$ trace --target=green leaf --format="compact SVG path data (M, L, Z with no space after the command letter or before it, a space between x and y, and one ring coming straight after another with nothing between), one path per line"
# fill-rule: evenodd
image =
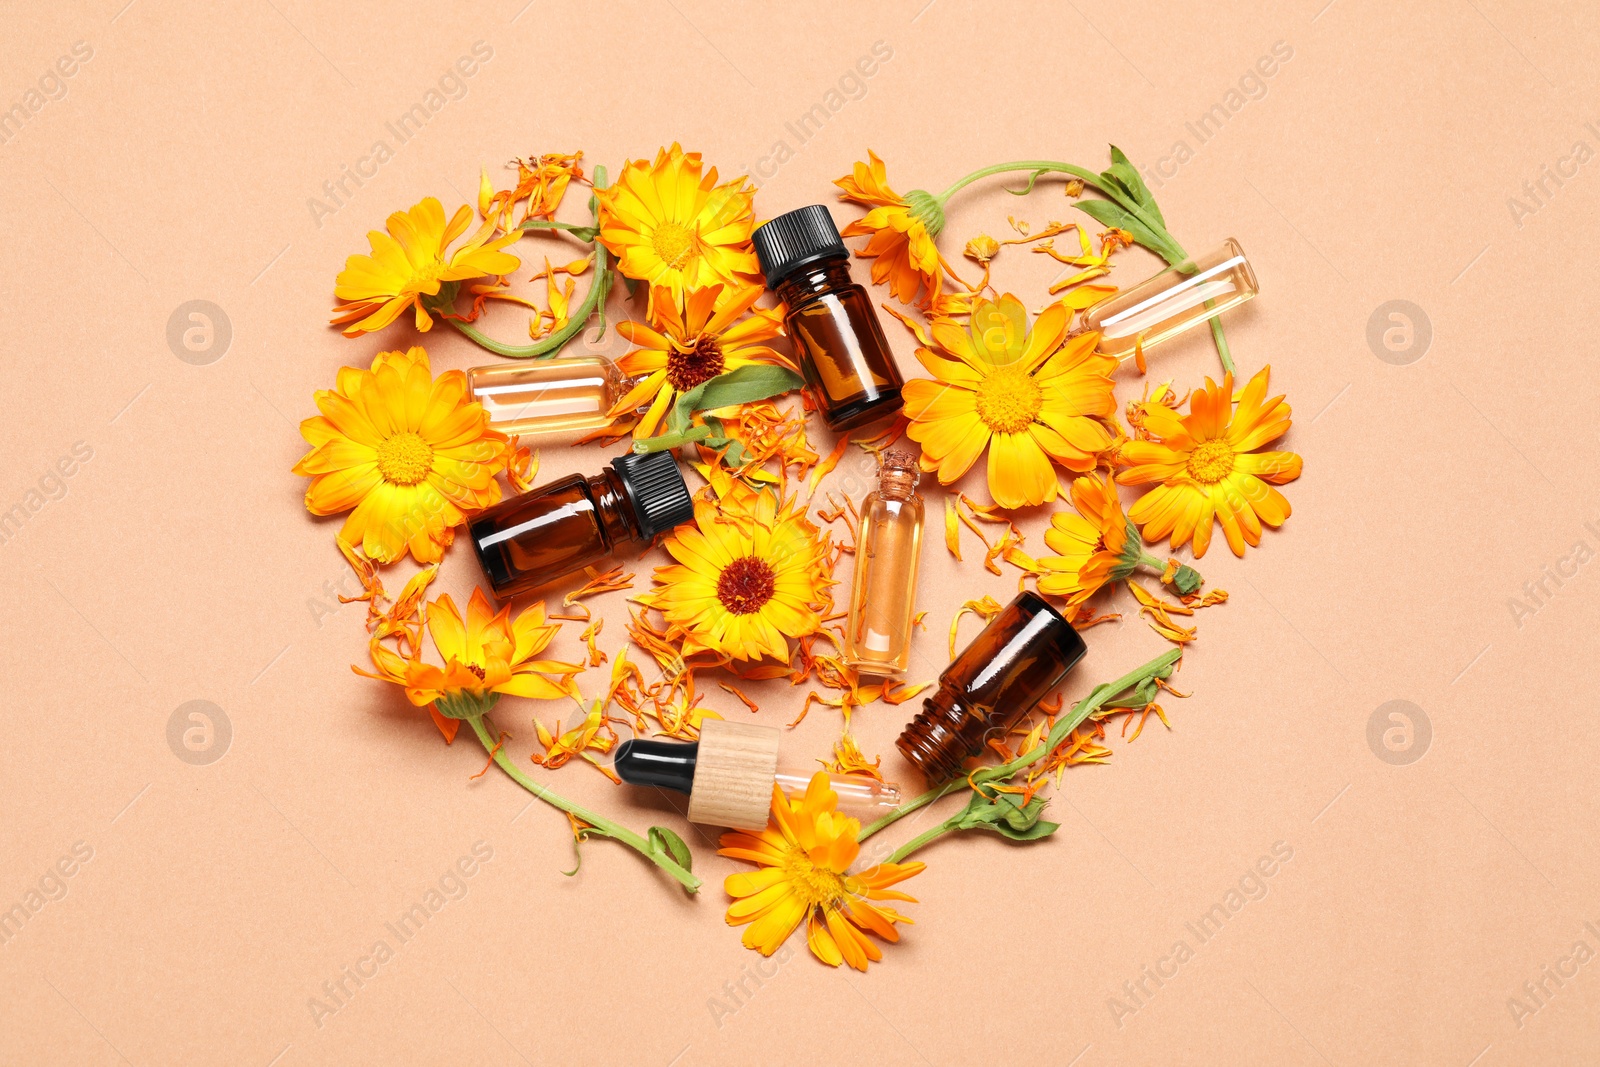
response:
M687 845L673 830L660 826L651 826L648 831L648 840L652 849L670 856L684 870L692 870L692 855Z
M1184 258L1176 250L1164 233L1158 234L1151 230L1146 224L1117 204L1110 201L1089 198L1077 201L1075 206L1105 226L1123 229L1129 232L1137 242L1174 264Z
M1110 148L1110 154L1113 161L1109 170L1128 190L1137 203L1161 226L1165 227L1165 220L1156 201L1137 170L1125 154L1113 144Z
M1052 834L1058 830L1060 824L1040 820L1023 830L1017 830L1003 823L992 825L990 829L1011 840L1021 842L1039 840Z
M750 364L714 377L681 394L668 415L666 432L656 437L634 442L634 451L639 453L657 451L708 438L714 434L712 427L691 425L695 412L754 402L778 396L801 387L805 383L802 376L786 368L762 364Z

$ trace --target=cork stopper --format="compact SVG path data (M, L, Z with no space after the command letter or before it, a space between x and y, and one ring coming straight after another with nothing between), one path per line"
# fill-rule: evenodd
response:
M777 766L781 732L775 727L713 719L702 721L687 816L691 822L743 829L758 830L767 827Z
M885 498L902 500L909 499L914 493L919 480L919 471L917 457L914 453L904 450L892 449L884 452L881 461L879 491Z

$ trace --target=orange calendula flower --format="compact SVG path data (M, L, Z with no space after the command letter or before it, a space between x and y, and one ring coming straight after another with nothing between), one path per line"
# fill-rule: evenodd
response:
M741 941L746 946L770 957L804 920L809 948L819 960L837 968L842 962L861 972L883 957L880 947L866 933L893 943L900 939L895 925L912 921L881 901L891 900L915 902L915 898L890 888L926 869L922 862L880 864L855 874L847 873L859 854L859 821L836 812L837 797L829 787L826 773L817 773L803 795L788 799L776 785L768 828L757 832L734 831L721 836L719 855L751 861L760 869L728 876L724 888L734 900L725 916L729 926L747 925Z
M1111 376L1117 361L1094 351L1099 336L1092 331L1067 339L1071 312L1057 303L1046 308L1029 330L1026 311L1018 299L1006 293L998 302L976 300L969 326L950 319L937 319L930 327L935 350L920 346L915 354L933 378L909 381L904 390L909 437L922 445L922 468L937 472L940 483L948 485L962 476L988 447L988 486L997 504L1008 509L1054 501L1059 493L1052 460L1077 473L1091 471L1114 438L1103 421L1116 413Z
M345 326L344 335L351 337L385 328L407 309L414 309L415 327L424 333L432 328L430 311L446 312L460 280L510 274L521 266L517 257L502 250L517 241L522 234L516 231L497 236L493 220L485 222L463 246L449 253L447 247L465 233L474 216L471 207L461 206L447 223L439 200L430 196L408 210L390 215L386 223L388 233L368 232L371 255L351 255L336 280L335 296L347 302L336 308L331 323Z
M855 162L852 174L834 181L842 191L841 199L869 207L867 216L850 224L842 232L843 236L869 236L869 242L857 255L876 259L870 272L874 284L889 283L892 294L903 303L915 301L920 287L926 290L930 303L939 296L943 264L934 239L943 228L944 214L935 197L916 189L903 198L888 185L884 162L869 149L869 163Z
M1235 402L1232 374L1225 375L1220 387L1210 379L1190 397L1190 415L1184 416L1157 404L1145 406L1141 429L1149 439L1127 441L1120 450L1119 462L1127 468L1118 475L1119 483L1134 485L1156 483L1129 511L1129 518L1141 527L1144 539L1154 542L1170 536L1173 549L1192 539L1194 557L1202 557L1209 546L1214 521L1221 524L1231 551L1243 557L1246 545L1259 546L1263 523L1278 528L1292 512L1289 503L1272 485L1295 480L1302 471L1302 458L1293 452L1255 451L1289 430L1291 409L1281 396L1266 398L1270 367L1265 367L1249 381Z
M456 720L478 717L492 709L502 694L539 699L577 698L577 691L571 676L583 671L582 665L534 658L545 649L559 630L559 624L547 623L543 602L530 606L512 621L509 606L495 612L481 590L474 588L464 619L447 593L426 605L425 622L435 648L446 663L442 667L423 662L418 654L407 660L375 638L370 643L370 654L377 673L355 668L356 673L406 687L406 697L417 707L430 706L447 741L454 738Z
M641 380L609 410L609 417L616 418L649 403L649 408L633 429L636 439L652 436L678 395L721 373L758 362L793 367L792 363L767 343L781 334L782 320L778 309L751 309L764 290L757 286L741 285L729 288L717 284L687 291L682 300L665 286L657 287L651 301L651 326L629 320L618 324L617 331L638 347L620 358L618 365L625 376Z
M818 633L828 600L828 540L806 516L804 507L792 499L783 503L771 489L753 490L742 482L734 482L722 500L697 499L694 523L680 526L664 539L664 546L677 563L655 568L656 589L637 600L662 612L671 630L683 633L682 657L706 650L736 660L754 660L768 656L788 664L791 654L789 639Z
M369 371L342 367L334 390L319 390L314 397L321 415L304 420L299 430L313 449L294 466L294 473L313 478L305 497L307 509L317 516L351 512L338 535L345 543L360 545L367 558L387 564L408 553L421 563L437 563L467 514L499 502L501 491L493 476L506 466L509 442L505 435L490 429L482 405L468 400L465 375L458 369L433 378L426 350L414 346L407 351L379 352Z
M731 285L760 281L759 263L749 240L753 226L753 193L744 177L719 185L715 167L703 171L700 152L685 153L676 142L670 148L660 150L653 164L642 159L628 163L613 186L595 192L599 204L600 240L617 259L619 269L625 276L650 284L653 301L656 286L663 286L680 298L684 290L720 283Z
M1076 512L1059 512L1052 516L1051 526L1045 533L1046 544L1059 555L1042 557L1036 562L1047 571L1037 579L1040 592L1066 597L1069 606L1078 606L1108 582L1128 577L1144 558L1137 532L1125 517L1113 482L1095 475L1074 479L1071 495Z

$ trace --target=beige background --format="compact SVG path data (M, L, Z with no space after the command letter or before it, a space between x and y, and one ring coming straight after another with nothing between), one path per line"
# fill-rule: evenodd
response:
M1548 980L1579 938L1600 952L1594 775L1592 553L1600 544L1592 338L1600 20L1590 7L1483 0L1085 4L825 3L765 16L728 0L617 5L312 3L301 0L110 0L11 10L0 61L0 102L19 100L79 40L94 54L1 149L6 388L0 390L0 509L19 503L78 441L93 455L0 551L0 660L8 688L0 763L0 907L19 902L78 841L93 855L0 951L0 1059L8 1063L959 1063L1568 1064L1596 1059L1600 962ZM340 366L416 339L407 329L349 342L325 325L335 271L386 214L434 193L452 207L474 191L479 164L578 147L610 168L677 138L734 175L787 141L795 154L761 185L762 216L832 197L829 182L873 146L899 189L942 186L977 165L1038 156L1101 165L1108 139L1151 167L1182 138L1194 152L1156 191L1177 237L1195 251L1236 235L1253 257L1265 295L1227 323L1242 368L1269 363L1296 411L1288 445L1307 458L1288 527L1240 562L1217 539L1201 570L1234 600L1202 616L1171 718L1102 767L1074 771L1053 810L1063 832L1028 849L974 836L929 848L906 940L868 975L831 971L796 950L773 974L724 925L720 878L736 867L694 839L707 891L690 901L624 848L594 842L573 879L567 824L496 774L471 782L483 760L469 741L449 749L398 693L350 674L365 653L358 606L318 617L343 568L328 523L303 513L295 425ZM335 1015L315 1026L306 1001L363 957L391 922L481 840L494 858ZM320 225L306 205L402 113L479 40L494 54L453 100ZM953 565L936 537L925 553L917 676L936 673L958 601L1015 582ZM1053 185L1020 202L990 184L958 199L945 249L1017 212L1036 224L1072 216ZM201 367L175 359L164 334L173 309L194 298L219 304L233 328L224 357ZM1133 617L1095 630L1070 696L1159 652L1165 645ZM1412 301L1432 325L1431 347L1409 366L1381 361L1366 341L1369 317L1388 300ZM176 759L165 732L175 708L197 698L224 709L232 746L207 767ZM1368 720L1387 700L1413 701L1432 726L1424 759L1395 766L1368 747ZM1186 930L1280 841L1294 855L1208 944ZM561 787L641 825L678 816L576 764L555 774ZM893 57L803 145L788 128L880 41ZM1294 55L1203 145L1187 129L1279 42ZM1107 1004L1182 938L1195 956L1120 1021ZM857 717L862 744L910 779L890 745L909 710L876 706ZM1216 359L1201 337L1155 353L1153 372L1195 385ZM1051 272L1013 249L995 277L1036 304ZM840 721L819 710L786 741L804 760L824 753ZM452 333L425 338L440 368L484 360ZM790 719L799 691L764 690L762 721ZM526 759L533 704L499 713ZM477 571L458 549L440 587L467 590ZM590 451L545 456L547 474L598 466ZM1124 285L1154 268L1142 251L1119 260ZM622 639L621 597L606 602L608 650ZM905 332L890 324L901 365L914 370Z

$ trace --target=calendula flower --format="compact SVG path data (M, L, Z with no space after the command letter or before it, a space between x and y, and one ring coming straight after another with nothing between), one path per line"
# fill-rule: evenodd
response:
M797 501L780 502L776 493L734 482L722 500L697 499L694 524L684 524L667 536L663 545L677 562L654 569L656 588L638 601L662 612L671 630L683 633L682 657L706 650L737 660L753 660L768 656L786 663L791 659L788 640L818 633L830 583L827 564L828 544Z
M964 254L969 258L982 265L987 266L998 255L1000 248L1000 243L987 234L979 234L968 241L964 249Z
M923 871L923 862L884 863L855 874L846 873L859 854L859 821L836 812L837 797L829 787L826 773L815 774L803 795L788 799L776 785L768 828L757 832L734 831L721 835L719 855L754 862L759 870L729 875L724 888L734 900L725 917L730 926L748 925L741 940L745 946L770 957L804 920L809 948L819 960L836 968L841 962L863 972L883 954L867 932L892 943L900 939L895 924L912 921L880 901L891 900L915 902L915 898L888 888Z
M988 486L995 501L1005 509L1054 501L1059 493L1052 460L1076 472L1088 472L1114 440L1103 421L1116 413L1111 376L1117 361L1094 352L1098 334L1091 332L1067 339L1071 312L1057 303L1046 308L1029 330L1026 309L1008 293L995 302L976 300L969 326L950 319L937 319L930 327L935 350L920 346L915 354L933 378L909 381L904 390L909 437L922 444L922 469L937 472L940 483L948 485L962 476L988 447Z
M493 220L487 221L464 245L450 253L446 248L464 233L474 217L471 207L461 206L447 223L439 200L430 196L408 210L390 215L386 223L388 233L368 232L371 255L351 255L336 280L335 296L347 302L336 308L331 323L345 326L344 335L351 337L385 328L407 309L414 309L416 329L425 332L431 329L430 307L435 312L447 311L460 280L510 274L519 268L520 260L503 250L521 237L517 231L497 236Z
M1076 512L1056 512L1045 535L1046 544L1058 555L1042 557L1037 562L1049 572L1037 579L1040 592L1066 597L1070 607L1079 605L1108 582L1124 578L1136 568L1143 555L1137 532L1125 517L1113 483L1095 475L1074 479L1071 494Z
M684 153L676 142L670 148L660 150L653 164L641 159L628 163L613 186L595 192L599 203L600 240L616 258L622 275L650 284L652 296L659 285L680 297L684 290L721 283L731 286L760 280L760 269L750 241L753 224L753 193L743 177L719 186L715 167L704 171L699 152Z
M1040 557L1036 562L1043 571L1036 582L1041 593L1066 597L1070 609L1078 607L1104 585L1127 578L1141 565L1160 574L1162 583L1170 585L1186 596L1196 592L1204 581L1197 572L1173 559L1165 563L1143 551L1137 530L1124 514L1112 479L1092 475L1074 479L1071 494L1076 513L1058 511L1045 535L1046 544L1059 555Z
M680 296L665 286L658 286L650 303L650 327L632 320L617 324L619 334L639 347L622 356L618 364L624 375L641 380L613 406L608 416L613 418L634 411L648 402L650 406L634 428L635 438L651 437L678 395L717 375L752 363L771 363L793 368L791 362L766 343L781 334L782 322L778 309L751 309L764 290L755 285L713 286L691 289Z
M1208 378L1204 387L1191 394L1187 417L1159 404L1145 405L1141 429L1149 439L1127 441L1120 450L1119 462L1126 466L1117 481L1132 485L1158 483L1129 510L1129 518L1141 527L1145 539L1154 542L1170 536L1173 549L1192 539L1194 557L1202 557L1209 545L1214 521L1221 524L1230 548L1237 557L1260 542L1262 523L1278 528L1292 512L1288 501L1271 485L1295 480L1303 470L1301 456L1290 452L1255 451L1282 436L1291 427L1290 409L1281 396L1266 399L1270 366L1253 376L1235 402L1232 374L1226 374L1220 386Z
M876 259L870 271L874 284L889 283L892 294L903 303L915 301L920 287L926 289L928 301L938 298L942 277L942 260L934 240L945 225L943 211L934 196L917 189L903 198L888 185L884 162L869 149L869 162L855 162L852 174L836 180L834 184L842 190L841 199L869 207L867 216L851 223L841 232L843 236L869 236L869 243L856 254Z
M351 545L360 544L366 557L385 564L410 554L421 563L437 562L468 514L497 503L502 493L493 476L507 465L508 437L490 428L482 405L468 400L465 374L457 369L433 378L426 350L414 346L407 351L379 352L368 371L342 367L334 390L319 390L314 397L321 415L304 420L299 430L313 449L294 466L294 473L313 478L305 497L307 510L319 516L351 511L338 536Z
M376 637L370 642L370 654L377 673L352 668L359 674L403 686L412 705L431 708L447 740L454 739L455 721L482 716L492 709L502 694L539 699L577 698L577 691L571 676L583 671L582 665L534 658L546 648L559 629L559 624L547 623L543 601L528 607L513 622L509 606L495 612L481 590L474 588L464 620L448 593L429 603L425 610L425 624L444 666L424 662L418 654L408 659L397 654Z

